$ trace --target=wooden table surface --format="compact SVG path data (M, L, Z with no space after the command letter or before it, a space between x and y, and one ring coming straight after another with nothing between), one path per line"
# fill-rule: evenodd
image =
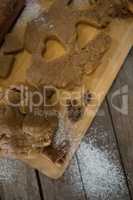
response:
M62 178L55 180L50 179L19 161L14 161L3 159L0 160L0 199L3 200L69 200L67 199L76 200L128 200L133 198L133 120L133 48L129 54L124 64L122 69L112 87L96 117L91 127L88 131L69 167Z

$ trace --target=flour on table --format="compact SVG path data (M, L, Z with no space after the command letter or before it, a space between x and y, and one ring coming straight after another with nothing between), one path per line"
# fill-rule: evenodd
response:
M88 195L90 195L90 200L113 200L111 199L120 200L126 198L126 195L128 195L128 190L126 185L124 175L118 158L119 157L115 158L116 153L114 147L115 143L112 143L112 147L109 148L109 146L101 145L98 148L98 144L99 140L103 141L103 145L104 143L104 138L109 139L109 132L99 131L93 129L89 131L94 133L90 134L90 137L87 137L87 142L85 138L84 137L84 141L82 143L78 153L78 157L80 162L81 168L81 173L83 177L83 182Z
M19 181L21 179L23 175L22 175L24 171L24 165L20 162L22 161L8 159L4 158L2 159L0 159L0 185L1 183L5 184L3 183L11 184L16 182L19 177Z

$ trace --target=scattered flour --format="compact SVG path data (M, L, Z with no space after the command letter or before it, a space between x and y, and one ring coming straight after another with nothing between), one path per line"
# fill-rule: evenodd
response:
M112 147L111 151L108 145L101 147L103 145L98 145L99 140L103 140L99 137L102 137L104 141L104 138L109 139L109 133L102 131L104 130L98 132L97 130L93 129L89 132L93 132L93 135L90 135L90 137L87 137L87 142L85 138L78 152L78 157L81 169L81 173L83 178L83 182L85 186L85 190L87 191L88 196L90 200L110 200L114 199L116 200L127 199L128 194L128 190L126 185L124 176L120 163L118 159L118 155L114 147L114 144L111 140L110 143L112 142ZM111 155L114 154L116 155Z
M4 183L5 185L5 183L10 184L15 183L17 180L18 179L20 180L22 178L22 174L23 174L25 167L24 169L24 164L21 163L21 161L8 159L4 158L2 159L0 159L0 183Z
M35 18L37 18L44 10L40 3L39 4L39 0L27 0L26 7L23 12L21 17L19 21L18 19L18 22L19 26L23 24L27 24L25 23L29 22Z

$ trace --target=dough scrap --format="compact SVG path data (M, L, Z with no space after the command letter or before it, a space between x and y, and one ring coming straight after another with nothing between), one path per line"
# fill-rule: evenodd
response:
M89 43L85 49L85 54L83 50L83 54L82 51L80 57L82 62L83 59L85 61L84 64L84 69L86 74L90 74L96 70L97 68L101 63L101 61L106 52L108 51L111 45L112 40L110 36L104 33L99 33L101 34L98 34L96 38L95 38ZM85 57L85 60L84 59Z
M40 113L35 112L34 108L32 112L29 111L30 109L25 113L20 112L20 108L19 105L15 106L14 106L9 103L11 101L6 102L6 98L5 97L0 105L0 127L1 131L0 136L0 149L3 149L9 151L10 149L10 153L16 153L14 154L21 153L27 155L29 152L34 151L39 151L46 146L48 146L52 143L52 139L58 127L58 114L53 112L53 107L48 110L46 110L45 106L44 108L40 107L42 108L44 112L40 114ZM18 103L20 100L19 90L19 86L17 86L11 89L9 88L7 89L12 90L8 92L9 98L8 100L12 100L12 103ZM33 87L31 87L32 89L33 91ZM16 90L14 89L17 88ZM35 92L35 87L34 90Z
M43 13L37 18L32 21L28 24L27 29L25 35L25 47L28 51L32 53L35 52L38 48L39 43L44 42L49 38L55 38L59 40L60 40L60 42L66 46L72 42L75 37L75 25L77 20L78 14L79 13L74 10L70 9L66 4L70 1L68 0L56 0L52 5L48 11ZM65 28L68 27L70 28Z
M86 21L89 24L95 27L100 28L105 27L111 22L113 18L127 18L132 16L132 14L130 10L128 5L128 1L126 0L111 0L113 1L107 0L97 0L95 4L94 2L94 6L87 11L87 10L81 13L81 15L82 21Z
M57 59L56 59L50 62L45 62L45 61L42 57L38 56L36 56L35 60L34 60L32 65L27 71L27 79L31 84L32 82L37 85L41 84L46 85L52 85L58 88L63 88L68 87L72 88L76 85L80 85L81 84L82 74L82 69L78 66L73 65L70 59L70 55L66 55L61 58Z
M35 19L28 24L27 29L25 35L25 48L31 53L36 52L40 43L45 43L46 40L50 38L58 39L65 47L70 47L76 38L75 29L76 24L80 22L86 22L92 26L99 28L105 27L111 22L113 18L119 17L123 18L124 17L131 17L131 13L127 0L111 0L113 1L105 0L98 0L93 2L91 7L88 1L88 6L86 6L86 9L82 10L78 10L75 5L75 7L69 5L71 1L67 0L55 0L55 1L47 12L45 12ZM73 3L76 4L76 1Z
M49 146L51 144L52 140L54 134L57 129L58 125L58 121L57 117L53 117L37 116L33 114L27 114L24 120L23 125L23 131L30 139L31 137L32 145L33 145L37 147L42 147Z
M39 84L48 85L52 85L58 88L68 88L72 89L76 86L80 86L82 82L83 74L83 70L87 74L89 74L93 72L99 65L101 60L110 47L111 43L111 37L108 35L104 33L100 33L91 41L86 45L86 47L77 51L76 50L71 51L67 54L63 56L52 61L46 62L43 57L37 54L34 58L33 62L29 69L27 71L27 79L29 83L33 83L36 85L41 85Z
M63 164L66 159L67 155L69 151L70 146L69 141L63 141L59 146L55 148L53 145L50 146L43 149L43 154L47 155L53 162L60 165Z

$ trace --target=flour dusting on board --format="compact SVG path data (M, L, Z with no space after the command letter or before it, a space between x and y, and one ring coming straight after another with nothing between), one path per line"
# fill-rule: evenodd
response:
M79 150L78 155L79 160L80 158L81 171L83 178L84 185L88 195L89 195L91 200L101 199L104 200L110 200L114 199L117 200L126 199L126 195L128 195L128 190L126 185L124 176L119 160L115 157L118 152L115 152L114 144L112 141L112 145L111 149L108 145L104 145L104 140L105 138L110 140L109 135L113 136L109 132L99 131L99 133L93 129L92 128L93 135L84 139ZM103 145L98 146L99 140L103 141ZM93 132L95 131L96 133Z

